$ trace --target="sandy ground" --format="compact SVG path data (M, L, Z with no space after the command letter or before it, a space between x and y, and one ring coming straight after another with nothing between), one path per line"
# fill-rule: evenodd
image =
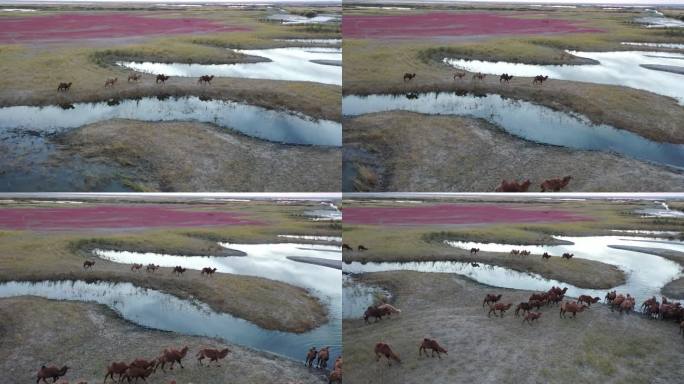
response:
M344 120L345 162L358 163L376 172L378 182L374 185L356 184L375 191L493 191L503 179L532 180L530 191L538 191L540 183L546 179L572 175L573 179L565 190L573 192L664 191L680 190L684 183L684 172L608 153L573 150L533 143L515 137L482 120L467 118L424 115L400 111L366 115ZM373 156L357 156L354 149L365 151Z
M117 165L125 176L141 190L184 191L308 191L338 191L340 187L339 173L341 161L341 149L324 147L283 145L255 139L206 124L186 122L167 122L151 123L123 120L110 120L70 131L57 139L61 145L61 152L51 160L58 164L70 156L78 155L91 161Z
M365 282L389 288L395 296L394 304L403 311L398 317L383 320L376 324L365 325L362 319L343 322L345 347L346 383L472 383L649 383L654 384L679 382L684 373L682 340L675 323L645 319L636 314L619 316L600 303L573 319L559 319L558 307L545 307L540 321L532 326L525 324L510 311L502 318L488 318L481 302L487 293L503 293L503 303L526 301L531 292L509 290L487 287L455 275L407 272L394 272L368 275L364 278ZM423 337L434 338L450 352L442 360L418 357L418 347ZM379 341L388 342L404 363L388 367L386 361L375 363L372 347Z
M178 384L193 383L250 383L269 382L306 384L325 382L320 371L306 369L303 364L273 355L229 344L211 338L187 336L145 329L123 320L105 306L85 303L52 301L36 298L21 297L0 300L0 368L3 372L3 383L24 383L33 382L37 370L44 364L67 365L71 367L64 378L74 383L82 380L92 383L99 383L104 377L107 365L114 361L131 361L137 358L153 359L165 348L181 348L187 345L190 349L184 361L185 368L155 372L147 382L151 384L165 384L175 379ZM199 367L195 355L202 348L229 348L231 352L219 367Z

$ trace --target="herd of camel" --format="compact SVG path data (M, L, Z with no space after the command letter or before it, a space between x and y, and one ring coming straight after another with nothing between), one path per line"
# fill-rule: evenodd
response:
M601 300L599 297L592 297L588 295L580 295L577 300L564 300L567 289L554 286L545 292L533 293L528 301L519 303L514 310L515 317L523 317L522 324L528 323L531 327L534 322L539 322L543 313L539 311L543 307L559 305L559 318L566 318L569 313L574 318ZM675 320L679 325L679 333L684 337L684 307L681 303L668 301L664 296L659 303L655 296L644 302L641 306L642 313L653 319L668 320ZM628 314L634 310L637 300L629 294L619 294L615 291L610 291L604 297L605 303L610 306L611 312L617 311L621 314ZM482 303L483 308L488 309L488 318L493 315L502 317L514 304L501 302L503 294L487 294ZM390 316L402 312L385 302L368 308L364 313L364 321L369 324L368 318L375 317L375 324L385 316ZM377 362L383 357L387 359L389 367L393 361L401 364L401 359L388 343L378 341L374 348L374 354ZM448 354L446 349L435 340L424 337L419 347L419 358L424 352L427 357L427 349L432 350L432 357L436 354L441 360L441 353Z
M57 88L57 92L65 92L70 90L72 86L73 82L60 82ZM215 76L213 75L204 75L199 77L197 83L210 85ZM104 87L107 88L113 88L118 82L118 76L113 78L108 78L105 80ZM127 82L132 82L136 83L142 79L142 74L137 73L133 73L128 76ZM163 74L157 74L156 76L155 83L164 85L166 81L171 77Z
M548 79L548 75L538 75L533 78L532 83L541 85ZM514 76L506 73L500 75L499 80L500 83L509 83ZM478 71L471 76L473 81L477 80L482 81L485 79L487 75ZM411 81L416 77L416 73L410 73L406 72L403 77L404 82ZM456 72L453 76L453 80L461 80L466 76L466 72L462 71L463 72Z
M118 383L125 382L129 383L133 382L137 383L140 378L144 382L160 368L162 372L166 372L166 366L169 365L169 370L173 370L175 363L184 369L182 362L189 350L189 346L185 346L181 349L169 348L164 349L159 356L149 360L144 358L137 358L129 363L123 361L117 362L116 361L107 366L103 384L109 379ZM204 366L203 361L208 360L207 366L210 366L212 362L216 362L218 367L220 367L220 360L224 359L231 350L225 348L220 350L212 348L202 348L195 355L200 366ZM36 383L42 381L47 384L49 378L54 383L61 378L65 376L70 368L64 364L61 368L53 365L49 366L44 365L38 370ZM87 384L87 381L80 381L76 384ZM176 384L176 380L171 380L168 384ZM63 381L59 382L66 384L69 382Z
M495 190L495 192L527 192L532 183L529 179L522 182L519 182L515 180L509 181L504 179ZM566 176L562 178L556 178L544 180L540 185L540 192L558 192L565 188L573 177L571 176Z
M156 265L151 263L146 266L140 263L133 263L129 269L134 272L141 271L144 266L146 272L153 273L160 269L160 265ZM217 270L217 268L205 267L201 271L201 275L212 276ZM180 266L175 266L172 271L173 274L180 276L188 270ZM83 264L83 269L92 269L96 262L91 260L86 260Z
M310 368L314 366L320 369L327 369L327 366L330 352L329 351L330 347L324 347L319 350L318 351L315 346L309 349L306 356L305 365ZM338 356L335 361L332 369L328 377L328 384L337 383L342 383L342 372L343 360L342 356Z

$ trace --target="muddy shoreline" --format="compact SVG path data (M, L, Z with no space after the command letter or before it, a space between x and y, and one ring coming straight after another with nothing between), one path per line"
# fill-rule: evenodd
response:
M5 379L11 382L26 382L35 378L35 373L42 364L68 365L70 368L65 378L72 381L100 382L106 371L106 366L114 361L130 361L139 357L150 359L158 356L161 350L169 347L180 348L185 345L191 348L183 362L185 369L174 369L165 373L157 372L148 379L149 384L165 384L174 379L180 382L200 382L210 384L222 384L226 382L249 384L261 381L266 376L308 384L324 382L324 374L318 370L309 370L300 363L277 355L227 343L223 341L206 337L187 336L179 334L146 329L133 324L121 318L112 310L98 304L49 300L32 297L0 299L0 317L2 321L0 332L3 347L0 351L0 367L5 373ZM200 348L229 348L230 352L219 368L214 363L212 368L199 367L195 355ZM19 340L11 335L23 335ZM50 342L46 343L44 337L50 337Z

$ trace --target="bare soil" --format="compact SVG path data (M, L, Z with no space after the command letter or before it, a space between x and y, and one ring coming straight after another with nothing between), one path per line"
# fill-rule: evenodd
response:
M109 120L70 131L58 138L61 150L52 160L58 164L72 156L78 156L97 163L116 164L129 182L140 190L183 191L279 191L338 191L340 187L339 171L341 160L341 149L311 146L282 145L252 138L207 124L187 122L164 122L152 123L124 120Z
M403 310L400 315L367 326L362 319L343 321L343 335L345 343L345 383L361 384L372 383L573 383L643 383L660 384L678 382L684 374L682 339L674 322L650 320L638 314L622 315L612 312L603 304L594 305L575 319L560 319L557 306L542 308L542 318L530 327L514 316L513 308L502 317L489 317L481 302L487 293L503 293L502 302L518 303L527 300L531 292L486 287L462 277L446 274L406 272L365 274L361 281L390 289L395 299L392 304ZM436 358L418 357L418 348L423 337L435 338L450 353L440 360ZM388 343L404 362L388 367L386 360L376 363L372 348L379 340Z
M595 192L644 191L654 192L679 190L684 183L684 172L678 170L603 152L575 150L539 144L516 138L484 120L458 117L432 116L398 111L365 115L344 120L344 130L345 160L374 171L378 183L371 185L359 181L352 184L373 191L493 191L503 179L532 180L530 191L538 191L542 180L570 175L574 177L564 191L574 192L587 191ZM373 156L358 156L353 153L360 150Z
M65 378L70 382L86 381L90 383L100 383L105 375L107 365L115 361L130 362L137 358L153 359L165 348L191 347L182 364L186 368L155 372L146 382L152 384L166 384L173 380L179 383L204 383L209 384L270 382L311 384L324 382L322 371L306 369L303 364L271 354L229 344L217 339L182 335L145 329L121 319L115 312L104 306L90 303L55 301L32 297L0 299L0 368L3 372L3 383L26 383L35 381L35 375L41 365L66 365L70 367ZM195 355L202 348L229 348L230 352L218 368L214 362L210 368L198 365Z

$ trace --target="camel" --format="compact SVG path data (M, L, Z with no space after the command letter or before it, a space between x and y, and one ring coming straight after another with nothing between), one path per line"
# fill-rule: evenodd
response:
M318 357L316 363L317 368L322 369L328 368L327 367L327 363L329 359L329 348L331 347L324 347L319 350Z
M214 77L214 75L209 76L207 75L203 75L198 79L198 83L201 84L205 84L210 85Z
M612 303L612 302L616 297L617 294L616 291L611 291L607 293L606 292L605 299L606 303Z
M529 256L531 253L531 251L526 250L522 250L521 252L520 250L520 255L525 256Z
M159 266L151 263L146 266L146 272L154 272L161 267Z
M495 190L495 192L527 192L531 183L530 179L523 181L525 182L519 183L514 180L510 182L504 179L500 184Z
M401 365L401 361L398 355L396 355L388 344L381 342L377 342L374 348L374 352L376 356L376 362L380 361L381 357L384 356L388 361L388 365L391 366L391 361L394 360Z
M420 96L416 93L414 92L410 92L405 95L407 99L412 100L418 99L419 97Z
M139 271L144 266L141 264L137 263L133 263L130 268L131 271Z
M370 317L374 317L376 322L382 319L383 316L389 316L393 313L400 313L401 311L392 306L388 304L383 304L376 306L369 306L364 313L363 319L368 325Z
M141 358L137 358L128 366L131 367L136 367L144 369L151 367L155 368L154 367L156 364L156 359L150 360L149 361L145 359Z
M513 77L513 75L509 75L506 73L505 73L500 76L500 84L502 81L509 84L509 82Z
M488 313L488 318L493 313L494 313L496 317L496 311L499 311L502 319L504 316L505 311L507 311L512 305L512 303L506 303L508 304L500 303L496 303L494 304L490 304L489 307L490 309Z
M125 373L122 376L121 380L126 379L130 383L134 378L136 383L140 377L146 382L146 378L150 376L154 371L153 367L143 368L135 366L129 366Z
M498 302L501 298L502 296L501 294L497 295L491 294L487 294L484 300L483 301L483 305L481 306L485 307L486 303L488 306L490 303L494 303Z
M531 302L521 302L521 303L517 305L514 314L516 317L520 315L520 311L522 311L523 316L524 315L532 309L534 307L529 303Z
M542 258L546 260L551 258L551 255L546 252L542 255Z
M540 75L536 75L533 81L533 84L541 84L548 79L548 75L544 76Z
M431 351L431 357L434 357L435 353L436 352L439 359L441 359L441 353L448 354L447 350L440 346L437 341L429 338L424 338L419 348L419 358L424 352L427 357L427 350L430 349Z
M470 251L471 256L472 254L476 254L478 253L480 249L478 248L471 248Z
M532 322L539 319L542 315L542 313L540 312L528 312L526 316L524 318L522 323L528 322L530 326L532 326Z
M345 250L353 251L353 248L347 244L345 243L342 244L342 249Z
M187 269L180 266L175 266L172 272L178 276L182 275Z
M95 261L86 260L83 264L83 268L86 269L92 268L95 264Z
M163 372L165 367L166 363L170 363L170 370L172 370L175 363L179 364L181 368L184 368L181 361L186 355L190 347L186 346L180 350L170 349L165 349L162 354L158 360L157 367L160 362Z
M553 192L558 192L567 186L569 182L572 178L572 176L566 176L561 179L556 178L554 179L548 179L541 183L540 188L542 192L552 191Z
M334 364L334 369L337 370L341 370L343 365L343 360L342 356L338 356Z
M570 260L574 255L575 254L567 253L563 253L562 258L565 259Z
M128 82L132 81L136 82L142 78L142 76L141 74L133 73L131 74L129 74L127 81Z
M566 301L561 304L559 315L561 318L565 318L567 316L565 316L568 312L573 314L572 319L576 318L576 314L579 312L583 312L586 307L587 309L587 306L583 304L581 305L576 302L572 302Z
M118 77L114 78L110 78L106 79L104 87L106 88L109 87L114 87L114 86L117 82L118 81Z
M158 74L156 77L156 82L158 85L161 81L162 84L165 84L165 81L169 79L171 77L162 74Z
M389 304L385 303L379 305L377 305L376 308L382 311L389 317L393 314L400 314L401 310Z
M204 267L201 272L201 276L202 275L206 274L208 276L213 275L217 270L217 268L214 268Z
M510 251L510 254L514 255L518 255L520 254L520 250L514 249Z
M476 267L480 267L480 265L479 264L475 262L471 262L471 267L478 268Z
M340 369L334 369L330 374L328 380L328 384L337 383L341 384L342 382L342 370Z
M215 349L203 349L198 352L196 356L200 365L203 365L202 362L203 359L208 358L209 360L208 366L212 362L217 362L217 366L221 367L220 366L219 360L225 358L230 351L228 348L225 348L221 350Z
M601 298L597 297L592 298L591 296L587 295L580 295L577 301L580 304L584 302L585 303L590 307L591 305L596 303L601 300L599 299Z
M474 74L472 78L474 80L481 80L481 81L485 79L486 76L487 75L479 72L475 74Z
M61 83L58 85L57 91L63 91L65 92L69 90L72 85L72 82L67 83L63 82L59 82Z
M367 251L368 249L368 248L362 245L359 245L358 247L358 251Z
M628 314L629 314L629 312L633 310L635 305L635 299L630 297L626 299L620 304L619 311L621 315L624 312Z
M47 367L44 364L39 370L37 374L37 378L36 383L39 383L40 379L45 383L47 383L47 378L53 378L53 383L57 381L60 377L65 376L67 371L68 371L69 367L65 365L61 369L55 366L51 366Z
M414 73L405 73L403 77L404 82L409 81L416 77L416 74Z
M315 346L311 347L307 353L305 364L306 366L311 367L316 359L318 352Z
M466 74L465 72L456 72L453 77L454 80L459 79L459 80L464 78Z
M126 371L128 369L128 365L124 362L112 362L107 368L107 372L105 377L103 383L106 382L107 378L110 377L113 381L114 379L114 375L117 374L119 375L119 380L120 382L122 376Z

